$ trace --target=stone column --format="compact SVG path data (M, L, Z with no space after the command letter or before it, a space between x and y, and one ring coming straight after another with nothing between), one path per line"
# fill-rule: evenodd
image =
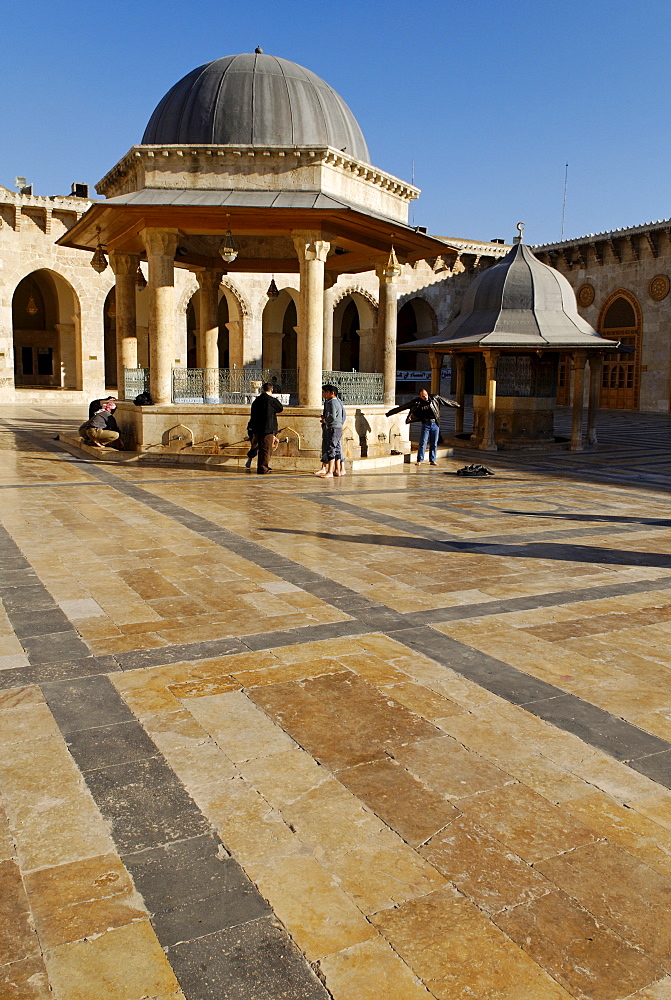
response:
M148 290L150 297L149 322L150 352L150 393L155 404L169 404L172 400L172 369L174 361L175 339L174 278L174 258L178 241L178 229L145 228L139 233L146 249L149 268Z
M323 361L324 323L324 267L331 244L321 238L321 233L316 232L292 232L300 267L300 287L297 352L298 356L298 384L299 406L318 408L321 404L321 392Z
M202 366L205 371L204 382L204 403L219 404L219 352L218 339L219 333L218 320L219 286L224 273L222 269L215 268L202 270L196 275L200 290L200 317L199 336L202 346Z
M466 360L466 354L452 354L452 362L456 367L456 401L459 405L459 409L455 411L455 435L463 433L464 427L465 378Z
M375 269L379 282L378 341L381 348L381 368L384 380L384 405L391 407L395 405L396 385L396 360L398 279L401 273L401 268L392 249L387 261Z
M264 369L282 369L282 345L284 333L280 331L278 332L266 332L263 336L263 352L262 365Z
M330 371L334 370L334 342L333 338L334 328L334 318L333 295L327 291L324 295L324 324L323 347L323 366L324 370Z
M591 354L589 360L590 375L589 390L589 399L587 423L587 441L590 446L596 446L598 442L597 439L596 426L603 367L603 356L599 354Z
M441 386L441 378L442 354L435 351L430 351L429 356L431 368L431 387L430 392L433 394L439 394Z
M582 422L585 379L586 351L575 351L572 358L573 386L572 428L570 451L583 451Z
M359 367L361 372L366 372L371 373L376 371L376 329L360 329L357 331L359 338Z
M138 368L138 361L136 319L136 277L139 264L139 255L122 253L117 251L109 252L110 265L115 275L116 345L117 377L117 394L120 399L125 399L125 391L124 368Z
M484 432L480 448L487 451L498 451L495 439L495 419L497 376L497 364L500 351L486 350L484 356L486 367L486 402Z

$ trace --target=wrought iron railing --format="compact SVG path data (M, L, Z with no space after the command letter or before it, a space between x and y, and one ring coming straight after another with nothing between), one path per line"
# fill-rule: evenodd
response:
M291 369L268 368L212 369L195 368L191 369L175 368L172 372L172 398L174 403L205 404L249 404L258 393L262 384L267 381L274 381L278 393L288 396L288 405L298 405L298 371ZM336 386L345 405L374 405L383 403L383 376L379 373L322 371L322 384L329 383ZM149 391L149 369L145 368L124 369L125 399L133 399L143 391Z
M149 368L126 368L124 371L124 398L127 400L136 398L140 394L149 390Z
M356 372L324 371L322 374L323 384L333 384L338 388L340 397L346 405L368 405L383 404L384 397L383 375L378 373Z
M273 381L277 387L275 391L289 397L289 405L297 405L298 375L297 370L247 368L237 369L189 369L175 368L172 373L173 387L173 403L218 403L223 404L250 403L258 393L262 384L267 381Z

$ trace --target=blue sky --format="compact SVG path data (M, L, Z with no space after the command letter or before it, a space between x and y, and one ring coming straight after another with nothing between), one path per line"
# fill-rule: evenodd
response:
M264 51L298 62L322 76L351 106L364 132L375 165L409 181L413 167L422 196L413 208L413 222L439 235L511 240L516 221L524 220L529 243L551 242L560 239L565 163L569 163L565 231L566 238L671 216L668 44L671 36L671 4L666 0L583 0L458 0L402 2L398 0L273 0L200 0L192 4L170 0L24 2L8 4L2 18L2 109L0 120L0 184L13 189L15 175L25 175L39 194L68 193L73 180L95 183L141 136L154 107L174 82L205 61L262 46Z

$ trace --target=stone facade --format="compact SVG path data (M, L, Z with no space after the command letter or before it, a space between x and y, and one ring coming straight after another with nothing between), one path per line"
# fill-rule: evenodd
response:
M580 314L599 332L615 338L618 329L635 350L633 355L623 357L609 369L605 365L600 406L656 412L668 412L670 405L671 373L671 296L669 292L671 273L671 219L644 225L533 248L536 255L566 276L576 292ZM624 322L619 326L618 315Z

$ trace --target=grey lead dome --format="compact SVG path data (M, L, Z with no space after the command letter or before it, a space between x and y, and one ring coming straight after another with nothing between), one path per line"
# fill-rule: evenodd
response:
M323 80L309 70L285 59L261 53L251 53L224 57L196 68L172 87L157 106L144 132L141 144L226 144L260 146L331 146L357 159L369 162L368 148L360 128L352 112L339 95Z

